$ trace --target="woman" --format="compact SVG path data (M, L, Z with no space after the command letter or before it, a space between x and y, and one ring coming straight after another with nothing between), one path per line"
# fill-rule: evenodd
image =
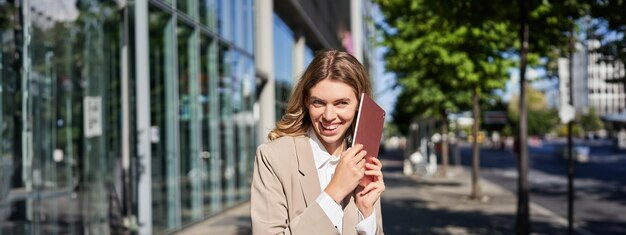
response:
M352 148L347 148L355 123L360 94L365 93L371 96L371 86L363 66L351 54L333 50L318 53L302 76L294 89L285 114L268 136L270 142L260 145L257 150L251 189L251 206L252 228L254 234L383 234L379 195L385 190L381 169L383 164L375 157L370 164L363 159L367 154L359 144ZM374 181L365 186L360 186L359 181L364 176L372 176Z

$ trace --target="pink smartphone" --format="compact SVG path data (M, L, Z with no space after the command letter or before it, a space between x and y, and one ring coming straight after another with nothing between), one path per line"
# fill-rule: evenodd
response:
M385 111L368 96L362 92L360 100L357 119L353 136L352 147L353 147L357 144L363 144L363 150L367 151L366 162L371 163L371 157L378 157L378 154L384 125ZM372 181L371 177L366 176L361 179L360 184L361 186L365 186Z

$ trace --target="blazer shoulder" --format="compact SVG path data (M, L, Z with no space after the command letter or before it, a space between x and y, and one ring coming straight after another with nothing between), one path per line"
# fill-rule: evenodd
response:
M296 140L307 138L304 136L285 136L281 137L263 144L259 145L259 148L267 148L281 150L286 150L287 147L296 145L298 141Z
M280 159L286 157L291 157L295 156L296 152L297 144L300 143L305 143L299 138L307 138L304 136L284 136L279 138L263 144L259 145L257 149L257 155L261 154L262 155L267 158L271 158L275 159L276 158Z

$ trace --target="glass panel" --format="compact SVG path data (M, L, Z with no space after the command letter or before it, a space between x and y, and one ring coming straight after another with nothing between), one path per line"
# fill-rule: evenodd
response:
M199 6L200 21L201 23L206 25L209 29L213 31L217 29L217 0L199 0L200 8Z
M195 0L178 0L176 1L177 5L177 9L181 12L185 13L193 19L195 19L197 7L195 7Z
M251 0L244 0L244 6L243 4L244 11L243 15L244 19L244 43L244 47L249 53L254 54L254 43L255 39L254 22L254 14L253 1Z
M232 29L233 31L233 13L232 15L233 1L231 0L218 0L218 28L220 36L229 41L233 41Z
M235 154L232 116L233 118L232 99L233 94L232 87L232 53L226 45L221 45L219 52L219 86L220 128L220 161L222 178L223 203L226 208L234 204L235 194L235 167L234 158Z
M173 23L170 15L162 12L158 9L151 7L149 11L150 75L150 109L152 153L152 171L153 229L154 233L163 233L177 227L179 218L177 209L178 193L176 134L175 124L176 120L176 114L174 76L174 60Z
M232 0L231 11L231 16L233 24L232 29L234 43L237 47L244 48L244 30L247 30L244 27L244 17L243 13L244 9L243 0Z
M255 96L255 77L253 60L247 57L242 57L238 60L241 63L238 65L239 77L241 77L239 93L241 98L240 105L240 109L235 118L236 124L238 130L239 142L238 148L239 152L237 163L238 163L238 189L239 195L238 199L242 201L249 199L249 186L252 169L252 161L255 150L255 125L253 117L253 108Z
M242 80L243 56L233 50L232 57L233 61L231 85L232 97L231 103L232 107L233 117L234 151L234 163L237 164L236 171L234 175L235 187L235 200L241 199L242 195L241 187L242 183L242 176L240 173L245 170L241 168L242 161L246 158L246 153L242 146L245 145L245 140L243 133L245 127L242 122L244 114L242 98Z
M286 23L279 18L275 13L273 17L274 39L274 67L275 77L276 115L276 120L280 120L286 109L286 104L291 92L291 89L293 81L293 55L294 35L292 30L288 27Z
M20 8L15 7L12 3L0 2L0 43L0 78L0 224L4 225L0 229L0 234L9 233L26 233L26 229L31 227L26 218L25 210L26 202L10 200L10 197L14 198L19 194L23 194L26 190L23 175L24 171L21 145L22 135L22 118L21 94L22 90L21 83L21 60L16 55L21 56L21 45L19 39L22 35L18 28L22 28L22 24L18 21Z
M26 200L25 218L37 225L32 232L43 234L70 233L78 231L94 234L107 234L116 232L122 223L121 194L116 188L120 182L113 181L115 172L120 172L119 157L121 152L120 119L120 71L121 31L118 6L113 2L86 1L81 3L67 4L52 2L48 4L34 4L29 6L32 25L29 57L31 62L28 72L28 105L24 115L30 117L32 125L24 134L33 142L24 145L28 150L32 145L32 153L26 153L23 166L24 175L35 192L36 200Z
M182 223L186 224L202 217L201 184L203 171L200 167L200 161L199 138L200 131L198 126L199 122L197 115L198 98L197 62L198 64L197 54L198 52L196 35L191 27L179 22L177 29L178 41L178 64L179 120L180 172L180 178L182 214Z
M217 212L221 209L221 169L220 162L219 137L220 133L219 124L218 94L217 90L219 77L218 71L217 50L217 42L206 37L202 37L201 46L200 65L201 69L200 78L200 99L202 110L201 118L202 134L202 149L209 152L208 159L205 159L206 172L208 172L208 179L205 180L204 189L204 215L211 215Z

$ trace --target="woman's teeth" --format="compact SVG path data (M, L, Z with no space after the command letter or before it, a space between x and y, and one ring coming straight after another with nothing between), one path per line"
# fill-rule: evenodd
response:
M334 126L322 126L323 128L329 130L333 130L337 129L338 126L336 125L332 125Z

